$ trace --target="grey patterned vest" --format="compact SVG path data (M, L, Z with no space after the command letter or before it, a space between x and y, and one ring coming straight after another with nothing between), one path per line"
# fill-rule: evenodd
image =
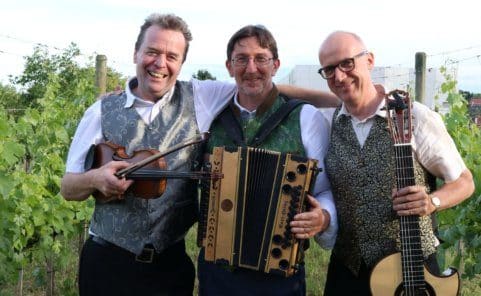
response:
M387 124L384 118L377 116L363 147L358 143L350 118L344 114L337 118L339 107L333 116L332 125L331 141L325 161L327 174L331 183L337 210L339 225L338 235L333 252L354 274L358 274L362 260L370 268L387 255L400 251L399 226L399 220L392 208L392 189L396 188L395 161L393 142L387 130ZM435 243L436 239L433 232L431 216L420 217L421 239L423 251L425 257L435 252ZM415 159L415 178L418 185L431 185L432 177Z
M162 196L156 199L146 200L129 195L122 201L104 204L96 203L91 225L92 231L97 235L125 249L138 254L146 243L152 243L159 252L183 238L188 230L197 219L197 210L196 185L191 179L168 179L166 189ZM177 81L171 103L167 104L153 121L147 125L133 107L125 108L126 97L125 93L104 98L101 105L101 118L102 130L105 140L124 146L129 154L137 150L152 148L163 151L199 133L194 110L192 87L191 83ZM165 157L169 171L190 171L198 156L198 146L189 146L171 154Z

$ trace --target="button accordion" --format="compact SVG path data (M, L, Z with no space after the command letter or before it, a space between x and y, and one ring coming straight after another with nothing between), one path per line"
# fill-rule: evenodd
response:
M290 230L290 223L295 215L306 210L306 196L315 182L318 170L316 160L290 154L249 147L237 147L233 149L216 146L209 158L208 169L213 173L223 174L223 178L210 180L202 189L200 205L200 214L198 234L198 244L205 248L205 261L218 264L246 268L288 277L295 273L302 256L303 241L296 239Z

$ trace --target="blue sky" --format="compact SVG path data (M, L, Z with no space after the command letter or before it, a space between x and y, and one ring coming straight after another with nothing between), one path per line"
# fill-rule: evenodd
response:
M134 67L132 63L133 47L139 28L146 16L153 12L174 13L185 19L189 25L194 37L187 61L183 68L181 78L186 80L199 69L207 69L220 79L229 79L224 66L226 44L231 35L241 27L248 24L263 24L274 34L278 43L281 65L280 78L296 65L318 64L317 52L323 39L333 30L346 30L355 32L363 38L368 48L375 54L377 66L390 66L413 67L415 52L426 52L428 68L446 65L457 69L459 89L481 93L481 27L478 23L479 11L472 0L448 1L426 1L350 0L325 2L320 0L279 1L258 1L246 0L237 2L221 0L173 1L133 0L85 0L81 1L57 0L32 1L28 0L17 0L3 3L0 12L0 82L8 83L8 75L17 75L23 71L23 56L30 55L36 43L47 44L52 54L74 41L86 56L101 54L107 55L109 65L126 75L134 75Z

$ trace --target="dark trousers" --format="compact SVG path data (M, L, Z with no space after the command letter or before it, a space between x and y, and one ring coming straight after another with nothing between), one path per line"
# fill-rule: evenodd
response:
M370 285L369 283L370 279L371 268L368 268L363 261L361 265L358 276L354 275L341 261L337 259L335 254L331 254L326 281L324 292L324 296L342 296L346 295L367 296L371 296ZM431 273L438 275L439 273L439 267L436 258L436 254L432 254L426 261L426 264Z
M364 263L362 263L358 276L355 276L341 261L337 260L334 254L331 254L324 292L324 296L342 296L346 295L367 296L371 295L370 291L369 280L370 272Z
M112 244L105 242L97 242L89 238L85 243L81 254L79 272L79 292L80 296L109 295L140 295L144 296L171 295L192 295L195 275L195 271L193 263L185 252L185 244L183 240L170 247L159 254L155 254L151 263L138 262L136 255Z
M242 268L229 269L228 267L218 265L204 261L204 249L202 249L199 256L198 266L199 296L250 296L259 295L266 296L270 295L281 296L301 296L306 295L305 273L304 266L301 266L297 273L292 276L287 278L282 276L270 274L253 270Z

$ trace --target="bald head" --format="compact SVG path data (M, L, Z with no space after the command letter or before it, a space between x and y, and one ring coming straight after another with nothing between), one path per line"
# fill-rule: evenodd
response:
M365 45L361 38L357 35L353 33L344 31L335 31L328 36L324 41L321 46L319 52L319 60L321 65L325 66L325 61L326 57L334 56L338 53L342 52L348 57L352 56L366 49Z
M363 116L363 106L369 105L372 99L377 97L376 95L377 91L371 79L371 72L374 66L374 55L368 51L360 37L353 33L342 31L337 31L330 34L322 44L319 51L319 58L321 66L320 73L327 81L329 88L342 100L349 112L358 116ZM372 106L377 106L375 101Z

